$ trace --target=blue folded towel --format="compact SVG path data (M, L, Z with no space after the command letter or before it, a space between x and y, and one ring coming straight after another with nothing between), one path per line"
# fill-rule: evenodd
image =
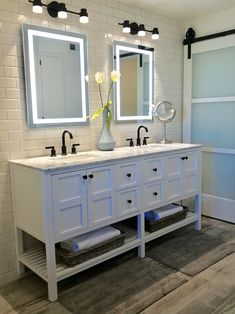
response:
M160 220L162 218L167 217L176 213L183 211L183 207L178 205L170 204L163 207L150 211L145 213L145 218L146 220L150 220L154 219L156 221Z

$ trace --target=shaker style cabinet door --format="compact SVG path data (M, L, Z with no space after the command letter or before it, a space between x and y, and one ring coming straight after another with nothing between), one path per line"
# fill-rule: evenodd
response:
M74 236L72 235L87 227L87 207L86 176L86 171L76 171L63 174L53 175L52 178L53 202L54 219L54 223L55 233L56 240L60 240L69 236Z
M114 168L112 165L107 167L99 167L88 170L87 171L88 180L87 178L88 210L88 216L89 226L99 225L105 222L109 221L115 217L115 210L114 193L115 189L114 184Z
M165 191L167 200L173 199L181 196L185 196L193 194L199 192L199 152L187 152L177 155L167 157L166 162L166 187Z

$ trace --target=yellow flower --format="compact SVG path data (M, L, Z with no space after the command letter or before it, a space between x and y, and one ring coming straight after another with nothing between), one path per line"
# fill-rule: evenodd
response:
M111 73L111 78L112 82L117 82L120 78L121 75L119 71L113 70Z
M104 73L102 72L99 72L95 73L95 80L98 84L102 84L104 81Z

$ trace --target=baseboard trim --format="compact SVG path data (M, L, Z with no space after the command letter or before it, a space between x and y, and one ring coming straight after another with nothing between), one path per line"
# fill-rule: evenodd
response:
M219 219L230 222L235 223L235 200L228 199L215 196L212 195L202 194L202 214L211 217Z

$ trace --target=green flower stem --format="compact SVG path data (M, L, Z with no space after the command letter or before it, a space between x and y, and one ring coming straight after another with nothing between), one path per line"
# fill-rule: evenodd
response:
M110 85L109 91L108 91L107 104L109 102L109 98L113 85L113 80Z
M103 102L101 90L101 86L100 85L102 84L98 84L99 88L99 92L102 106L103 109L104 104L103 106Z

